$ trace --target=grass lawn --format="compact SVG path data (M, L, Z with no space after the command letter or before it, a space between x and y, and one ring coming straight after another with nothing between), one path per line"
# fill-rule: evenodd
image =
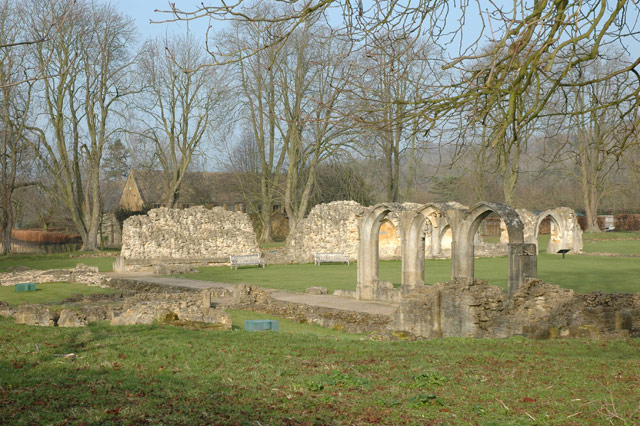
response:
M634 258L569 255L564 259L559 255L549 255L542 252L538 257L538 276L544 281L583 293L594 291L617 292L629 292L634 293L640 291L640 285L638 279L640 275L640 260ZM265 269L254 267L241 267L237 271L224 267L211 267L201 268L200 272L186 275L184 277L216 282L239 283L248 283L264 287L303 292L309 286L325 286L331 292L336 289L355 290L357 280L356 265L326 264L319 266L312 264L268 265ZM475 276L480 279L487 279L489 283L506 289L508 265L506 257L475 259ZM426 260L425 265L426 282L430 284L449 280L451 268L450 260ZM401 261L381 261L379 265L379 278L399 285L401 277Z
M69 297L80 294L84 295L95 294L107 294L117 292L119 290L108 289L73 283L38 283L36 286L36 291L24 292L15 292L15 286L0 286L0 301L5 301L11 305L30 304L57 302Z
M350 334L337 330L326 328L320 326L297 322L286 318L257 312L240 310L226 310L232 317L232 330L237 331L244 330L244 320L269 319L275 319L279 321L279 333L312 335L322 337L333 337L341 339L361 339L363 335L355 334Z
M32 269L46 270L49 269L63 269L74 268L79 262L89 266L97 266L101 272L109 272L113 270L113 262L116 256L100 257L72 257L87 253L76 252L69 254L36 254L30 255L20 254L0 256L0 273L10 271L12 267L21 266L25 266Z
M591 233L583 232L583 242L601 241L614 240L631 239L640 240L640 231L617 231L613 232L605 232Z
M347 424L352 425L389 424L531 425L640 424L640 364L638 339L610 341L579 340L539 341L516 338L502 340L449 338L410 342L402 341L384 342L305 334L262 332L191 330L168 326L134 326L112 327L99 324L79 329L21 326L0 318L0 419L6 424L155 424L280 425ZM76 357L60 356L72 352Z

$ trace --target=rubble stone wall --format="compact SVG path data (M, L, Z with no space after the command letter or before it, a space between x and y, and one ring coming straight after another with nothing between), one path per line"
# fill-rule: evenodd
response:
M228 211L217 206L209 210L201 206L186 209L169 209L165 208L153 209L146 215L134 216L127 219L123 226L123 242L121 254L126 264L130 259L133 263L138 260L160 259L164 262L168 259L209 259L213 261L227 261L230 255L254 254L259 253L258 243L250 219L245 213Z
M285 252L290 263L308 263L314 261L313 252L344 252L352 261L357 258L359 240L357 215L363 210L363 206L354 201L337 201L329 203L317 205L313 207L308 216L299 223L295 231L288 236Z
M536 279L531 279L521 286L510 301L502 290L481 280L459 280L422 287L404 295L390 328L411 333L423 337L481 337L502 338L518 335L536 338L586 337L601 338L605 336L627 337L633 332L637 333L640 326L640 294L615 294L593 293L579 295L572 290L545 283Z

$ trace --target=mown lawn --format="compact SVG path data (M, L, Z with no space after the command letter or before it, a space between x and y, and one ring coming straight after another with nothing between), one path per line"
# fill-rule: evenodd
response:
M564 260L561 256L542 253L538 257L538 276L544 281L583 293L594 291L617 292L640 292L640 258L606 257L579 255L567 255ZM238 283L248 283L264 287L303 292L310 286L325 286L331 292L336 289L355 290L357 279L357 264L346 265L340 264L324 264L318 267L311 263L299 265L268 265L265 269L254 267L242 267L237 270L232 270L227 267L211 267L201 268L198 273L184 275L188 278L217 282ZM475 278L488 280L490 284L496 285L506 289L508 265L506 257L475 259ZM428 284L450 280L451 260L426 260L425 265L425 279ZM401 279L401 261L380 261L379 266L379 277L398 285Z
M118 290L108 289L80 284L63 282L65 283L40 283L36 284L36 291L24 292L15 292L15 286L0 286L0 300L8 303L12 305L58 302L66 298L77 295L104 294L119 292Z
M113 270L113 262L116 256L98 257L77 257L84 253L77 252L75 253L46 254L28 255L20 254L0 256L0 273L9 271L13 268L19 266L24 266L33 269L45 270L50 269L64 269L73 268L79 263L91 266L97 266L101 272L109 272Z
M538 341L516 338L501 340L451 338L412 342L402 341L382 342L339 337L289 333L195 330L166 326L136 326L112 327L100 324L78 329L19 326L0 318L0 419L7 424L122 424L315 425L426 424L529 425L640 424L640 342L636 340L601 341L585 340Z

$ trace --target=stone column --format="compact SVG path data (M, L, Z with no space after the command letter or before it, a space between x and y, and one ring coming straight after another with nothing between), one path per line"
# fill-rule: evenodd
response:
M526 278L537 278L537 266L536 245L529 243L508 243L509 251L509 266L508 289L508 295L510 299Z
M400 225L402 228L402 237L401 241L402 255L402 289L407 290L424 285L425 236L422 232L425 220L423 216L414 212L404 212L400 217Z

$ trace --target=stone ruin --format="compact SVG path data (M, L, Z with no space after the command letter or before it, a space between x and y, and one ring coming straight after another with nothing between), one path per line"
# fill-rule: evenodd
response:
M288 237L286 247L278 257L272 259L272 263L306 263L313 262L313 252L343 252L352 260L357 260L358 247L359 243L358 218L366 211L365 207L354 201L337 201L331 203L316 205L309 214ZM523 223L524 242L535 245L538 254L537 240L540 226L545 218L551 217L551 234L546 249L548 253L556 253L561 249L569 249L572 254L582 251L582 232L578 224L575 212L566 206L536 214L524 209L515 210ZM424 258L451 258L453 235L447 217L440 212L433 211L424 226L425 242ZM381 221L378 233L378 244L379 260L401 259L401 241L400 218L394 210ZM503 256L508 255L508 235L506 223L501 218L500 223L501 229L500 242L493 244L483 242L476 233L474 237L474 255L478 257ZM410 203L402 203L402 209L418 208L420 204ZM458 203L446 203L447 205L463 210L468 208Z
M152 210L146 215L131 217L124 222L122 255L116 259L114 269L119 272L143 271L164 274L187 272L198 266L227 264L229 255L259 253L256 236L248 216L241 212L232 212L219 208L194 207L182 210L161 208ZM360 217L367 209L355 201L338 201L316 205L311 211L288 236L285 249L264 253L267 263L313 263L313 252L344 252L351 261L357 260L360 238L358 223ZM537 238L541 223L548 216L551 221L551 236L546 251L555 253L561 249L569 249L574 253L582 250L582 232L577 222L575 212L569 208L563 207L542 212L539 216L521 208L516 211L524 225L524 242L535 245L537 254ZM398 211L392 210L383 218L377 231L379 260L402 259L402 222L400 212L420 208L418 203L398 203ZM424 224L424 258L452 258L453 233L447 216L441 212L433 210ZM480 257L508 255L509 239L506 223L501 219L502 232L500 242L495 244L485 243L474 235L474 256ZM468 208L458 203L446 203L449 207L463 210Z
M199 206L186 209L174 209L160 208L149 211L147 215L132 216L123 223L123 244L121 253L114 266L115 272L142 271L152 271L156 273L170 273L176 271L180 272L193 266L229 263L229 255L250 254L259 254L259 248L250 218L243 212L228 211L220 207L209 209Z
M426 338L446 337L505 338L518 335L539 339L574 337L607 338L626 338L640 330L640 294L614 294L592 293L581 295L571 290L548 284L536 279L527 279L510 298L499 288L488 284L482 280L457 279L449 282L418 288L404 295L389 327L395 330Z
M0 274L0 286L11 286L21 282L47 283L52 282L71 282L100 287L116 289L121 292L110 294L96 294L85 296L73 296L55 304L27 304L13 307L5 302L0 302L0 317L14 317L17 324L44 326L75 327L83 327L92 322L107 321L112 325L151 324L155 322L170 323L204 324L210 328L231 329L231 316L222 309L211 304L212 297L226 297L230 294L224 289L216 289L200 291L167 285L161 285L111 277L98 272L97 268L79 264L75 269L59 270L26 270Z
M508 229L509 283L509 295L513 294L520 284L527 278L535 278L537 274L536 245L524 242L524 226L517 212L509 207L498 203L481 202L468 209L456 203L434 203L412 208L396 203L383 203L366 209L359 217L358 283L355 296L360 299L371 300L400 301L403 293L424 285L424 266L426 239L430 229L432 251L441 232L440 229L450 228L452 237L451 255L452 267L452 279L465 278L474 280L474 242L476 233L482 220L492 213L498 214L504 221ZM381 222L391 215L399 217L399 230L401 237L402 269L401 288L396 290L391 283L378 279L379 243L378 236Z

